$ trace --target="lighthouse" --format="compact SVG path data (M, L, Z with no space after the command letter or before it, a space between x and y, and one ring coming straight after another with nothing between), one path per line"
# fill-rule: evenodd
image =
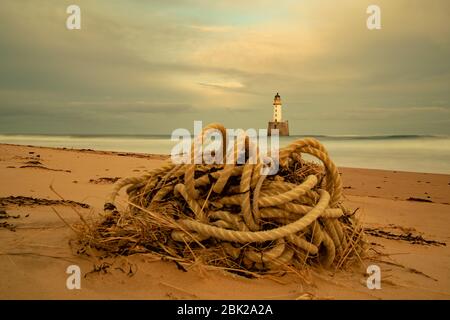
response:
M277 129L279 130L279 135L282 136L289 136L289 126L288 121L283 121L282 118L282 107L281 98L279 94L280 93L277 93L274 98L273 105L273 114L272 121L269 121L268 126L268 135L270 136L272 130Z

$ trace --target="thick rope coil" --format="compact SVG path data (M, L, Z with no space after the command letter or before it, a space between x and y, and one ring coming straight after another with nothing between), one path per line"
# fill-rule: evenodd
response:
M350 250L361 252L361 232L350 216L346 215L339 203L342 195L342 182L337 168L320 142L311 138L296 140L286 147L279 150L279 172L272 176L262 175L263 162L259 156L255 164L248 159L249 150L255 146L245 137L246 162L238 165L237 141L234 145L234 163L205 165L201 163L201 154L191 146L191 163L184 165L167 164L141 177L124 179L118 182L104 207L111 212L115 207L114 202L121 189L127 186L131 215L126 216L129 220L127 232L118 229L119 224L111 226L100 236L108 238L117 233L129 235L133 240L127 249L131 253L137 247L187 261L197 261L199 254L206 263L228 268L264 271L281 268L286 265L301 266L306 261L310 264L319 263L327 268L337 260L352 256ZM219 124L212 124L204 128L194 142L203 144L206 131L210 129L218 130L223 136L223 156L226 150L225 128ZM322 165L304 161L301 154L309 154L320 160ZM114 214L107 217L111 220L118 219L123 224L124 217L115 218ZM139 231L139 237L130 235L131 230ZM113 244L117 237L108 241Z

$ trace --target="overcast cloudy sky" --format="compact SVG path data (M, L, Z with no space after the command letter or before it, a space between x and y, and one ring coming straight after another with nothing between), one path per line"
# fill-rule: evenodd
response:
M275 93L280 92L284 105L284 114L294 134L450 134L450 0L277 0L150 0L146 1L38 0L0 0L0 133L115 133L138 134L167 133L178 127L192 128L194 120L221 122L231 128L265 128L272 114L272 100ZM366 27L366 7L371 4L380 5L382 15L382 30L369 32ZM66 9L72 3L81 7L82 30L66 30Z

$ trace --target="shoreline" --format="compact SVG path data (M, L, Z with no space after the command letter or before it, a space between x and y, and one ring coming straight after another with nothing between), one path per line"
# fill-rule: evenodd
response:
M7 146L26 147L43 149L56 150L66 151L81 152L94 154L105 155L110 155L125 156L141 158L158 159L168 159L170 155L160 154L144 153L130 152L126 152L107 150L97 150L89 148L85 149L85 148L78 149L80 148L56 147L49 147L45 146L27 145L16 144L4 143L0 143L0 146L4 145Z
M70 244L75 237L73 231L62 222L52 209L56 210L66 222L72 224L80 221L70 204L77 203L77 211L87 218L94 218L103 212L103 205L117 178L140 176L164 163L168 156L61 148L0 144L0 209L6 213L1 218L0 238L0 298L7 299L269 299L294 299L305 296L317 299L450 299L450 229L450 175L339 167L344 187L344 206L359 216L368 232L367 239L371 246L370 255L363 263L335 273L331 270L313 269L304 272L301 278L290 275L280 276L275 279L249 279L216 271L209 271L193 268L184 272L168 261L155 261L144 255L136 255L103 262L112 264L102 272L95 272L101 265L95 259L77 254ZM365 268L373 263L379 265L382 272L382 290L368 290L365 285ZM82 290L67 290L64 285L67 278L66 269L71 264L79 265L82 271ZM119 208L126 208L124 192L119 195ZM129 276L119 268L133 269L133 276ZM63 197L63 201L50 189L50 185Z
M5 146L26 147L52 150L69 151L87 153L103 155L112 155L132 157L141 158L156 159L160 159L164 160L169 159L170 155L165 154L151 153L130 152L126 152L109 150L97 150L89 148L79 148L57 147L53 147L30 145L15 144L5 143L0 143L0 146L4 145ZM340 166L336 164L339 169L354 170L369 170L383 172L407 173L414 174L422 174L437 175L450 176L450 173L439 173L427 172L413 171L393 170L374 168L358 167L354 167Z

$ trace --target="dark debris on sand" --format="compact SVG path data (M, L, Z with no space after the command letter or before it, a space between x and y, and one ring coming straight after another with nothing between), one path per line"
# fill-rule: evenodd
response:
M0 228L4 228L9 230L12 231L16 231L16 226L6 221L1 221L0 224ZM16 219L20 217L20 215L13 216L8 214L5 210L1 209L0 210L0 220L7 219L11 218Z
M101 177L97 179L91 179L90 178L89 183L98 184L113 184L118 181L122 177Z
M409 197L409 198L405 200L410 201L422 202L433 203L433 201L428 199L419 198L413 197Z
M49 199L37 198L22 196L10 196L8 197L0 197L0 205L3 206L13 205L22 206L26 206L41 205L45 206L56 205L70 205L79 207L84 208L90 208L89 204L74 201L70 200L53 200Z
M438 241L425 239L422 235L414 234L410 232L399 234L384 230L375 228L368 228L364 228L365 233L373 236L393 240L399 240L406 241L412 244L427 245L446 246L446 243Z

